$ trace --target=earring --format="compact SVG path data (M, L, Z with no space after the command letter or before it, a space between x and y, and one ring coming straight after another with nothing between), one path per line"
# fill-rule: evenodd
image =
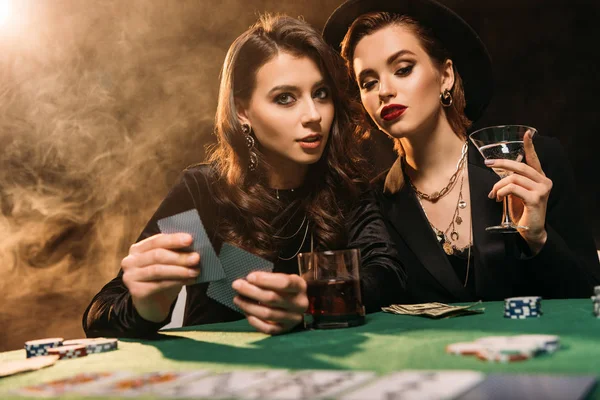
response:
M452 95L448 89L445 89L440 95L440 103L441 103L443 107L449 107L452 105L453 101Z
M242 126L242 131L245 136L246 144L249 150L249 163L248 168L251 172L256 170L258 162L258 158L256 154L253 150L255 145L255 140L253 136L251 136L251 126L245 123Z

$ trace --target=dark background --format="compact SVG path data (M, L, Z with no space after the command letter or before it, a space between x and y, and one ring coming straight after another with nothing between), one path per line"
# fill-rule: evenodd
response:
M0 309L0 351L21 348L26 340L55 336L70 338L83 336L80 318L91 297L118 272L120 261L183 167L204 159L204 146L215 141L211 134L217 94L219 70L229 44L265 10L301 16L320 29L340 0L251 0L200 1L196 0L85 0L11 1L12 13L0 19L0 238L0 291L4 300ZM479 31L493 58L497 93L477 126L514 123L535 126L542 135L557 137L569 155L580 193L573 193L573 205L581 204L600 248L600 216L595 199L598 193L596 132L599 120L597 105L600 92L595 53L600 39L596 18L600 13L599 1L485 0L444 0ZM375 133L379 169L392 163L391 142Z

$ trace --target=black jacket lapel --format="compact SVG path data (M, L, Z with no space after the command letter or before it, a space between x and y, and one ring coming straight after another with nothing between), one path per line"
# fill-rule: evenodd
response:
M384 214L388 216L393 226L432 276L455 297L460 300L467 301L470 296L468 292L462 285L438 242L436 237L414 193L408 186L404 185L402 189L395 193L386 192L383 197ZM398 173L397 169L402 167L398 161L390 170L391 174Z
M485 231L486 227L500 224L502 217L502 203L488 198L489 193L500 178L493 170L485 165L483 158L474 145L470 144L468 157L469 165L469 178L472 220L475 269L476 289L478 293L486 293L486 299L502 297L500 292L495 293L506 285L506 280L510 280L510 275L507 270L506 261L506 247L507 241L514 240L514 235L506 234L492 233Z

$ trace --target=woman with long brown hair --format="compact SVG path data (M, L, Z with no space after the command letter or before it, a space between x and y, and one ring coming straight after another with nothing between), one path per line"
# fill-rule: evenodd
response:
M235 40L228 51L222 70L215 129L218 140L208 163L187 168L164 200L122 262L120 273L97 294L84 314L83 325L88 336L109 335L142 335L154 332L169 322L175 301L182 286L188 285L184 325L230 321L247 317L249 323L262 332L273 334L289 331L300 324L307 307L306 282L298 276L297 255L301 252L352 247L360 247L362 259L361 281L365 306L369 312L392 303L403 287L404 274L374 202L364 195L365 184L361 177L365 162L357 155L357 143L351 132L351 103L345 98L347 81L341 59L307 23L293 18L265 16ZM197 210L213 247L218 250L223 243L229 243L274 262L274 272L254 272L234 282L235 304L244 314L227 307L207 295L207 284L193 284L202 266L202 254L181 252L193 242L189 234L165 234L160 232L156 221L190 209Z
M481 116L492 96L493 78L490 56L476 32L457 14L436 0L346 0L328 19L323 34L328 43L340 50L351 77L355 81L354 92L363 104L367 130L374 126L393 138L398 155L397 161L375 181L379 204L407 272L407 302L497 300L513 296L533 295L548 298L585 297L593 294L593 287L600 284L600 269L591 232L577 204L577 195L568 161L558 141L548 136L526 134L523 140L525 163L505 159L485 160L467 137L472 122ZM511 234L490 233L485 228L500 222L503 212L501 200L507 196L518 229ZM511 171L510 175L501 179L490 167Z

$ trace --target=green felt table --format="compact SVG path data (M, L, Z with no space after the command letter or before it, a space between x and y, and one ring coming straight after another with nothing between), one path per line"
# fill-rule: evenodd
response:
M482 314L438 320L382 313L369 314L365 326L344 329L304 331L273 337L258 333L244 320L235 322L180 328L161 332L159 340L143 340L121 339L120 350L71 360L61 360L49 368L0 379L0 398L11 398L6 392L19 387L74 375L80 372L97 372L117 369L141 372L164 370L208 369L216 372L238 369L282 368L291 369L335 369L368 370L382 374L405 369L463 369L494 373L573 374L600 375L600 320L592 315L592 302L588 299L543 300L543 315L539 319L514 320L503 318L503 302L482 302L486 312ZM445 346L455 342L470 341L483 336L529 334L534 333L560 335L562 349L551 355L544 355L525 361L504 364L485 362L473 357L450 355L445 352ZM0 353L0 361L25 358L24 350ZM597 386L591 397L600 399L600 390Z

